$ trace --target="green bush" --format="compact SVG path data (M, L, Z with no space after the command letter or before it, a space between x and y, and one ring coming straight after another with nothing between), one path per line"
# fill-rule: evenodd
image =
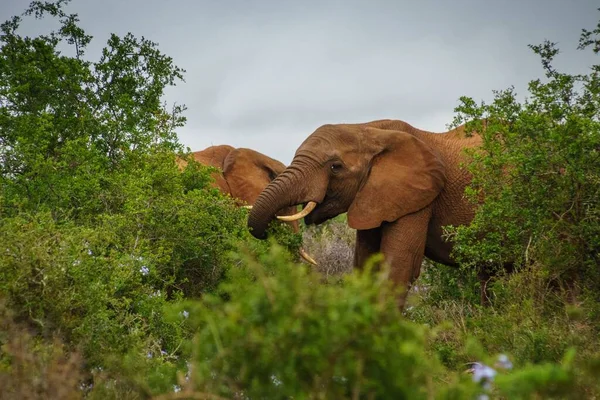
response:
M527 99L519 103L513 88L496 92L491 104L477 104L472 98L462 97L455 124L467 121L467 130L474 129L482 133L483 143L482 148L472 152L473 160L468 166L474 177L467 194L474 202L484 197L472 225L448 229L449 235L457 241L456 254L463 264L474 265L490 264L500 267L509 261L522 268L535 267L544 269L549 281L576 294L588 290L595 293L596 300L600 291L600 274L597 267L600 262L600 108L597 98L600 93L600 65L593 65L589 74L571 75L557 71L552 64L558 50L554 43L547 42L530 48L540 56L546 79L531 80ZM584 50L593 43L593 35L600 35L600 24L594 32L583 31L578 49ZM595 54L599 51L596 43Z
M347 275L343 285L321 285L320 276L299 265L292 265L277 246L256 261L248 257L242 258L243 266L232 270L233 280L223 284L228 300L218 296L206 296L201 303L186 304L190 322L199 332L190 345L193 364L189 382L183 384L184 390L197 391L228 397L243 396L249 398L425 398L436 391L431 376L439 367L435 359L427 357L424 350L425 332L423 328L402 319L386 277L369 273Z
M450 327L443 324L430 327L403 318L395 303L395 293L389 282L384 264L376 274L372 269L379 262L376 257L364 271L352 271L335 284L322 284L320 275L290 261L289 255L278 246L273 246L269 253L258 256L240 256L240 265L231 271L232 280L222 283L221 295L207 295L200 301L189 301L179 304L170 312L174 320L186 312L189 328L198 333L183 348L190 365L179 373L178 397L259 398L473 398L477 395L489 394L499 398L581 398L597 393L600 388L594 378L600 358L590 358L588 363L575 364L575 353L571 348L556 362L521 362L510 365L513 357L493 356L480 341L472 337L462 337L458 350L472 361L478 361L470 373L466 364L459 368L447 368L443 362L443 352L435 345Z

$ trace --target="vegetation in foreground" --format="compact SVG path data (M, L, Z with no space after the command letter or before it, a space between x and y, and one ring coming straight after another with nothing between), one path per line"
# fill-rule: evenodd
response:
M34 38L19 35L20 16L3 23L0 34L0 244L0 383L3 398L478 398L598 398L600 366L599 306L600 286L600 159L599 66L593 66L588 75L563 75L551 66L557 51L551 42L531 48L540 55L546 79L531 81L528 101L519 104L512 89L498 92L491 104L478 104L466 96L457 110L457 123L465 121L484 132L484 146L469 166L475 177L469 196L486 199L471 227L448 228L447 234L458 242L456 254L464 265L458 270L427 263L404 316L396 309L384 266L376 258L364 272L350 271L352 231L344 227L343 218L305 232L305 245L323 263L319 274L292 259L302 238L277 224L272 227L277 243L255 241L245 229L246 211L210 187L210 169L191 162L180 172L174 159L186 156L174 133L185 121L181 105L169 109L160 101L166 87L183 80L183 72L149 40L111 35L98 62L86 61L85 51L92 38L81 29L77 16L65 13L67 0L32 3L22 18L55 18L60 29ZM514 274L498 272L492 287L492 306L480 308L474 270L483 263L493 269L508 259L516 261ZM593 31L583 31L579 48L600 52L600 25Z

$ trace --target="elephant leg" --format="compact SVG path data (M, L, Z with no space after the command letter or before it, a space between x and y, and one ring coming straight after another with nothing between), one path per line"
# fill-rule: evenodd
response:
M356 230L356 238L354 258L354 267L361 270L370 256L380 251L381 233L381 227L368 230Z
M386 263L390 265L390 278L395 286L403 287L404 291L399 296L398 301L398 305L401 310L404 306L408 292L413 281L419 276L422 262L424 255L429 221L431 217L432 211L430 206L421 210L403 217L391 223L385 224L382 229L381 251L384 255Z

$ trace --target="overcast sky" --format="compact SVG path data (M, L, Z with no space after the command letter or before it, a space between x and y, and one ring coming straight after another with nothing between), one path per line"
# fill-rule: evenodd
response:
M186 71L185 82L168 91L166 101L187 105L187 125L178 131L181 142L195 151L214 144L227 144L255 149L288 164L299 144L319 126L326 123L359 122L383 118L402 119L422 129L442 131L451 120L460 96L467 95L479 100L491 100L493 89L504 89L513 84L519 94L525 94L527 82L542 75L538 57L526 46L547 39L558 42L562 52L556 63L565 71L584 73L592 62L598 63L597 56L575 50L581 28L593 29L600 17L598 0L365 0L361 1L347 0L184 0L174 1L142 0L72 0L66 11L79 14L83 28L95 38L88 55L96 56L112 32L122 35L128 32L153 40ZM2 21L25 10L30 0L0 0L0 16Z

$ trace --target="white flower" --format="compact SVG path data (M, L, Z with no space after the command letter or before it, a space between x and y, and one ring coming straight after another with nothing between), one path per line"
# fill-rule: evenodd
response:
M189 316L189 312L187 310L183 310L181 313L181 314L184 318L188 318Z
M80 383L79 388L82 391L88 391L94 388L92 383Z
M143 266L140 268L140 272L144 275L148 275L149 271L149 268L147 266Z
M173 385L173 390L176 394L177 393L181 391L181 387L177 385Z
M283 383L274 375L271 376L272 382L277 386L279 386Z
M185 376L185 380L188 381L189 381L190 377L190 373L192 368L192 364L188 361L186 361L186 366L187 368Z

